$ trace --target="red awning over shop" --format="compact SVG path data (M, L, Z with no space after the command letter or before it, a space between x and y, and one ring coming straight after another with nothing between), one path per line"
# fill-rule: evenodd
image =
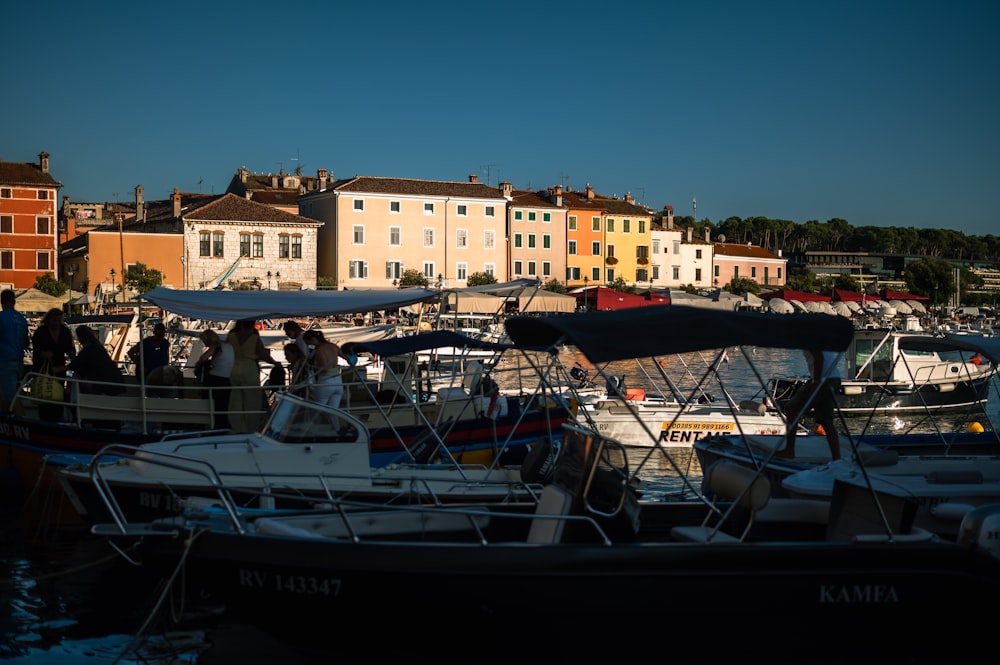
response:
M760 298L767 300L777 297L787 301L796 300L800 302L815 301L830 302L830 296L825 294L808 293L794 290L783 289L774 291L764 294L760 294Z
M603 311L655 305L667 305L671 303L670 297L653 292L645 294L634 294L619 292L606 287L591 287L574 294L579 304L584 305L589 309Z

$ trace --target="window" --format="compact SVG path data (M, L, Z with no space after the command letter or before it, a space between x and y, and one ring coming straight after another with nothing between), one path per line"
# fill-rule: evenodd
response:
M577 240L569 240L568 243L568 255L577 255Z
M468 267L467 263L463 262L458 262L456 265L456 278L460 280L466 280L468 272Z
M522 268L523 266L522 261L518 260L513 262L514 268L514 274L517 275L521 275L522 273Z
M424 227L423 230L423 247L434 247L434 228Z
M577 217L572 215L568 217L568 230L575 231L577 230Z
M622 220L622 232L625 233L630 233L630 219L627 219L627 218Z
M8 234L13 233L13 215L0 215L0 233Z
M296 259L301 259L303 255L302 252L302 236L291 236L291 258Z
M514 212L514 219L517 221L521 221L523 217L523 215L522 211L518 210Z
M38 190L37 193L37 200L48 200L49 198L49 194L48 190Z
M615 233L615 221L612 217L606 220L606 229L607 233Z
M460 216L467 216L467 205L463 204L461 204L457 206L457 215Z
M581 278L581 269L578 267L567 267L567 273L566 271L567 281L579 281Z
M659 253L660 251L660 243L659 239L653 239L652 242L652 252L654 255Z
M239 233L239 249L241 257L249 257L251 248L251 235L248 233Z
M598 282L600 279L600 267L592 267L591 278L593 281Z
M353 233L352 231L354 245L365 245L365 229L364 225L353 225Z
M199 256L211 256L211 237L210 233L206 231L199 232Z
M14 256L14 251L2 251L0 254L0 269L5 269L10 270L14 268L14 264L13 260Z
M640 219L639 221L638 219L638 233L641 234L645 234L645 220Z
M532 222L536 221L536 214L533 210L528 213L528 221Z
M461 248L468 248L468 233L467 229L456 229L456 247Z
M769 267L764 265L764 269L763 273L764 277L764 282L762 282L766 285L769 284Z
M495 249L495 231L491 229L484 231L484 249Z
M261 233L255 233L252 237L252 251L254 257L263 257L264 253L264 235Z
M278 254L279 258L290 258L290 236L286 235L279 235L279 250Z
M224 257L224 234L221 232L214 232L212 235L212 252L214 257Z
M702 250L700 249L696 249L695 252L695 258L697 259L701 259L702 257Z
M422 269L423 267L423 275L429 279L435 279L435 266L434 262L423 262Z
M546 249L550 249L551 247L551 236L548 234L544 234L543 237L543 248Z
M637 258L640 259L648 260L649 251L649 247L644 245L638 245L637 248Z
M673 279L675 280L679 280L680 278L680 267L678 266L674 266L672 267L672 271ZM654 274L656 271L656 267L654 267Z
M519 248L523 246L523 241L522 234L516 233L514 236L514 247Z
M0 188L0 198L8 199L12 198L12 188Z
M542 264L542 276L547 277L551 276L551 263L548 261L544 261Z
M636 282L648 281L648 272L646 268L641 268L636 270Z
M756 265L751 267L751 272L750 276L752 279L756 279L757 275L757 269Z
M528 234L528 247L531 248L535 248L536 246L536 235L534 234Z
M608 268L606 272L606 280L609 284L614 282L615 276L615 268Z
M50 257L49 252L38 252L36 256L36 268L39 270L48 270L50 267Z
M349 279L367 279L368 275L368 265L366 261L356 260L349 261Z
M527 261L528 273L529 276L534 276L537 274L536 269L536 261Z
M353 199L353 210L355 211L364 212L364 199Z
M550 223L551 221L551 213L543 213L543 217L542 219L543 223Z
M612 257L616 256L615 255L615 246L612 244L608 244L606 247L607 252L607 256Z
M489 275L495 275L495 263L484 263L484 272Z
M401 246L401 227L397 226L390 226L389 229L389 246Z
M779 267L777 269L777 278L779 281L779 283L782 278L782 269L783 268Z
M396 214L400 213L401 209L400 202L398 201L390 201L390 212Z
M739 277L739 267L738 265L733 267L733 279L738 279Z
M702 269L700 268L696 268L695 271L695 282L698 283L702 281Z
M599 241L592 241L592 256L601 256L601 245Z
M680 254L680 251L681 243L678 239L672 242L673 252L673 254L678 255Z
M403 263L399 261L388 261L386 264L386 279L391 280L396 280L401 279L404 271L403 268Z
M601 231L600 224L600 217L594 216L592 219L592 231Z
M714 265L714 277L716 277L716 278L720 276L720 266L716 265L715 267Z
M432 203L425 203L424 206L424 214L427 215L433 215L434 213L434 204Z
M36 233L39 235L47 235L51 234L51 218L46 216L36 217Z
M494 206L486 206L485 209L485 216L488 217L494 217L495 215L495 210Z

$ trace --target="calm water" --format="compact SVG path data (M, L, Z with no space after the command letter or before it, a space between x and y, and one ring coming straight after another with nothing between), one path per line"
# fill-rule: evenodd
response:
M13 663L128 663L161 665L183 663L331 663L331 655L306 653L256 628L226 623L213 607L199 607L196 599L163 599L160 580L148 577L142 568L129 565L104 542L80 530L54 530L42 524L0 533L0 657ZM725 389L736 399L761 399L762 392L746 358L731 350L729 362L720 365L721 386L712 385L705 390L719 398ZM807 371L800 353L768 350L750 354L764 380L776 374L799 375ZM715 359L696 355L664 359L663 369L686 394L698 382L706 363ZM628 362L609 365L607 373L625 377L625 385L660 393L664 385L655 367ZM673 466L658 454L645 463L641 476L649 488L677 493L683 487ZM505 388L531 384L532 371L518 372L512 363L504 363L498 382ZM700 468L691 452L672 449L677 466L689 473L696 487L700 482ZM372 657L342 646L336 649L337 662L369 662ZM569 368L576 362L592 372L594 368L568 350L562 358ZM994 423L1000 423L1000 399L992 395L989 411ZM647 455L647 449L634 449L629 453L633 469ZM877 425L880 431L890 431L907 425L887 419ZM385 629L390 631L393 618L387 616ZM482 662L471 656L467 662ZM323 621L314 617L303 621Z

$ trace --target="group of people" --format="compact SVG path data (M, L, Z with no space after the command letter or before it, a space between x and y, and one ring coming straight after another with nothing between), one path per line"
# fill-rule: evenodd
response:
M274 389L286 387L317 402L337 408L345 392L339 358L350 359L337 344L327 339L321 330L305 330L293 320L284 322L284 330L290 341L283 348L288 367L286 385L285 370L263 343L254 321L248 319L237 322L224 341L215 330L207 329L198 334L205 348L195 364L202 386L221 389L211 391L217 416L216 427L241 432L257 431L267 403L258 363L268 363L276 367L266 387ZM24 358L29 348L32 355L31 371L64 380L72 372L80 391L120 395L124 390L125 377L93 329L85 325L76 326L75 335L66 324L62 310L55 308L48 310L32 334L26 317L16 309L16 295L12 289L0 291L0 409L23 416L23 404L15 398L26 369ZM149 335L138 342L126 354L135 365L135 374L144 377L146 385L167 389L183 385L183 372L170 362L170 345L164 323L156 323ZM38 403L39 417L57 421L62 418L63 404Z

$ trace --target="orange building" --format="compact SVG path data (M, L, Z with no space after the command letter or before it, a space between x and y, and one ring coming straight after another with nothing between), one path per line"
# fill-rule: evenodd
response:
M57 195L61 184L49 174L49 153L41 152L37 163L0 162L0 288L23 289L33 287L37 277L47 274L57 276L58 232Z

